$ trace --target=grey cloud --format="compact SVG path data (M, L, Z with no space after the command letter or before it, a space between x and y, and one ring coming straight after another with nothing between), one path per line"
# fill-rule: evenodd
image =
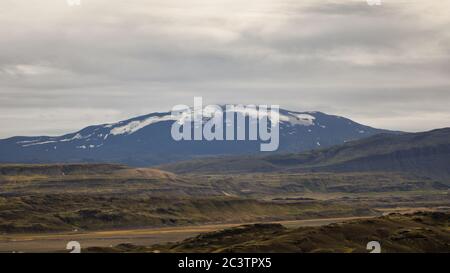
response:
M439 15L444 6L426 4L434 13L421 13L421 1L413 1L407 6L404 1L391 1L382 7L370 7L363 1L275 1L263 0L252 3L220 0L171 1L122 1L86 0L77 11L64 5L64 1L42 0L39 7L24 0L8 1L0 18L0 79L1 137L19 134L30 134L74 130L83 125L106 122L148 112L168 110L177 103L190 104L194 95L200 95L211 103L276 103L286 108L324 111L357 118L373 126L419 130L448 126L450 83L449 18ZM405 125L405 116L429 117L430 123ZM38 113L53 111L60 113L67 108L66 115L60 115L61 122L52 122L48 115L43 118ZM81 122L76 114L81 112L92 113ZM22 113L29 113L25 120Z

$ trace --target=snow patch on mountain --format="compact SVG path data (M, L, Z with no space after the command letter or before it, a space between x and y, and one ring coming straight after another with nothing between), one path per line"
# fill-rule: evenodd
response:
M111 135L122 135L124 134L129 135L134 133L145 127L150 125L156 123L164 121L177 120L171 115L167 115L165 116L153 116L143 120L135 120L130 122L125 125L113 128L110 132Z
M68 138L60 140L60 142L67 142L79 139L83 139L83 136L81 134L77 133L76 135L71 138Z
M314 124L315 117L311 115L307 114L297 113L288 112L289 115L281 115L280 120L284 120L283 119L288 122L292 125L309 126L313 126Z
M21 141L20 141L15 144L23 144L34 143L39 141L39 139L33 139L35 140Z
M55 143L59 141L45 141L43 142L37 142L29 144L22 145L22 147L26 147L38 145L42 145L46 144Z
M196 118L202 117L202 122L205 123L216 115L219 109L212 107L206 107L203 109L189 109L191 110L181 112L177 115L168 114L160 116L153 116L140 120L132 120L125 124L122 122L115 124L104 125L103 128L112 128L109 133L111 135L130 135L150 125L164 121L175 121L181 124L192 122ZM314 124L315 117L309 114L293 113L286 114L278 114L278 121L292 125L310 126ZM245 108L234 106L232 106L224 112L227 114L234 113L247 116L254 119L265 116L269 119L272 120L274 114L269 111L261 111L255 108Z

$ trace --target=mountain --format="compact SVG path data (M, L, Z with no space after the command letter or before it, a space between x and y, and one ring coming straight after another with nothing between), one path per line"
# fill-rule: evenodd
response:
M136 166L145 166L190 159L201 156L236 155L256 154L260 152L260 142L247 140L243 141L175 141L171 135L171 127L173 123L184 118L183 114L177 115L167 113L154 113L111 124L105 124L87 127L77 132L55 137L46 136L32 137L16 137L0 140L0 163L33 163L86 162L102 162L121 163ZM299 152L336 145L382 133L395 133L387 130L377 129L362 125L343 117L325 114L320 112L294 112L280 109L279 115L280 125L280 145L277 152ZM206 108L202 111L204 124L213 117ZM231 110L225 114L237 114L238 110ZM249 128L248 115L245 129ZM193 124L193 120L182 121ZM224 120L224 128L227 126Z
M266 172L371 172L375 171L382 172L403 172L412 173L429 177L440 178L450 181L450 127L426 132L397 134L380 134L363 139L349 142L332 147L301 153L280 154L263 156L229 157L202 159L176 163L160 166L164 169L179 173L193 172L208 173L218 173L222 172L231 173Z

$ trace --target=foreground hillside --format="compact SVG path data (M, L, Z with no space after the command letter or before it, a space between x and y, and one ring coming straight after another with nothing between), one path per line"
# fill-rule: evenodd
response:
M421 133L407 133L398 135L388 134L381 134L329 148L302 153L298 153L264 156L230 157L201 159L165 165L161 166L162 169L178 173L238 173L261 172L291 172L295 173L302 172L399 172L414 173L422 176L426 176L450 183L450 127Z
M263 224L247 225L204 234L176 243L172 243L147 247L125 244L110 248L91 248L87 251L96 252L166 252L189 253L195 252L202 253L218 252L265 253L305 253L316 252L337 253L360 252L365 253L369 252L366 248L368 241L378 241L381 245L381 251L386 253L393 252L425 252L429 253L438 252L450 253L450 214L446 212L421 212L407 215L396 214L372 219L357 220L320 227L303 227L295 229L289 229L279 224Z

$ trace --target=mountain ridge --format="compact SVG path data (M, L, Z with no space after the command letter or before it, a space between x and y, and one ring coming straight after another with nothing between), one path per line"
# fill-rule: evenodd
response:
M260 141L173 141L170 131L172 124L183 117L173 115L169 112L156 112L113 123L88 126L74 133L65 134L61 136L15 137L0 140L0 163L73 163L83 162L90 163L99 162L117 163L135 166L148 166L206 156L260 154ZM395 134L399 132L373 128L355 122L346 118L315 111L301 112L280 109L280 147L277 152L293 151L298 152L341 144L345 142L370 136L381 133L390 133ZM205 107L202 112L205 116L204 122L211 118L211 113ZM249 122L247 117L246 130L248 134ZM234 117L241 113L231 111ZM194 122L188 119L182 122Z

